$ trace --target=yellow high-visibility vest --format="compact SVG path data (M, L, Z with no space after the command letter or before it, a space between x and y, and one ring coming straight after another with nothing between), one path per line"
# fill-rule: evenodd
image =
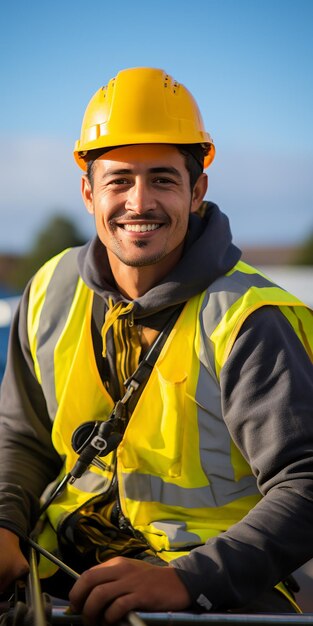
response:
M311 356L313 352L312 311L296 298L270 281L266 276L241 261L232 270L218 279L205 291L191 298L186 304L163 348L133 412L117 451L116 467L121 507L124 515L162 559L169 561L225 531L244 517L261 498L250 467L232 440L223 419L221 405L220 374L243 324L250 314L262 306L271 305L278 306ZM50 416L53 423L52 438L55 448L65 459L61 477L72 468L77 458L71 444L72 433L81 424L90 420L106 420L113 407L113 401L102 383L96 364L91 335L91 321L93 293L79 277L76 261L76 248L63 253L46 264L34 278L30 294L28 318L28 333L36 374L45 395ZM51 528L56 531L66 516L94 497L108 490L113 476L114 465L112 453L103 459L109 468L105 471L92 467L73 485L69 485L47 510L49 522L39 540L50 550L55 542ZM105 325L109 327L116 317L131 315L132 305L119 303L114 308Z

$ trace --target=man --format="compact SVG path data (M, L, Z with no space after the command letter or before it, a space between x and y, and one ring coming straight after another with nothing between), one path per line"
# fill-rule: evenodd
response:
M240 250L232 244L228 221L215 204L202 202L207 189L207 175L202 171L214 158L214 146L191 94L160 69L136 68L122 71L93 97L87 108L74 158L83 170L82 195L88 211L94 216L98 236L84 247L66 251L40 269L25 292L13 326L7 368L2 388L1 421L0 577L2 590L28 567L18 544L36 525L40 495L45 504L37 540L83 573L70 591L71 606L93 624L101 614L111 624L133 609L164 610L298 611L296 604L280 581L313 556L313 441L312 312L253 268L240 261ZM91 457L76 475L78 452L82 458L96 422L96 441L108 446L100 464L91 465ZM162 345L152 350L155 362L137 390L133 374L159 338ZM55 572L47 561L41 561L41 576L49 578ZM55 485L63 480L63 491L54 492ZM108 419L111 432L102 437Z

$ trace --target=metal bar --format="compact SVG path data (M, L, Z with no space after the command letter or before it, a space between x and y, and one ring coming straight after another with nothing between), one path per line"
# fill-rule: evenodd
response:
M253 626L288 625L292 624L297 625L309 624L313 625L313 613L301 614L297 613L271 614L266 614L214 613L201 614L185 613L149 613L139 611L138 616L144 621L147 626L166 626L164 625L183 626L205 626L239 624L247 626Z
M31 547L33 548L55 564L63 571L67 574L73 579L78 580L79 574L54 555L46 550L29 537L28 536L27 540Z
M29 557L29 573L27 578L26 593L27 606L30 607L32 612L32 626L47 626L47 622L45 613L43 600L37 566L37 562L35 550L30 546Z
M135 612L134 611L130 611L127 615L126 617L128 622L130 625L131 626L147 626L146 622Z
M231 625L254 626L270 626L274 625L278 626L291 625L313 625L313 614L230 614L226 613L214 614L168 613L147 613L139 611L138 613L131 612L131 620L127 614L116 626L158 626L227 626ZM52 624L62 624L71 623L71 618L74 624L83 624L83 618L79 615L72 615L66 614L67 606L62 606L53 610L53 617Z

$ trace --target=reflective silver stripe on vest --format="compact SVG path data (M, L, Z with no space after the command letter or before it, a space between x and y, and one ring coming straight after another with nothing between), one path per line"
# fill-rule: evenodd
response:
M238 270L229 276L223 276L218 279L208 288L204 299L200 316L200 323L202 334L204 340L201 349L200 359L209 370L212 376L216 378L214 354L214 348L212 343L210 337L215 329L229 309L238 299L246 293L247 289L254 286L259 288L272 287L276 286L275 284L258 273L246 274Z
M56 267L47 289L45 300L42 308L37 335L37 355L40 371L45 373L42 377L42 384L50 417L53 421L58 408L55 388L54 365L54 360L53 356L55 347L65 325L73 300L77 285L79 274L78 275L77 259L78 249L73 248L63 255Z
M123 480L127 497L136 501L147 502L161 502L167 505L175 507L182 507L187 509L200 508L208 508L225 505L238 498L259 493L255 485L255 479L251 476L244 477L234 485L232 481L227 481L223 476L215 481L215 486L216 494L212 489L210 485L203 487L188 489L163 481L161 477L137 473L129 474L123 472Z
M258 273L246 274L238 270L232 274L219 278L209 288L203 302L200 317L201 333L200 356L200 369L195 398L198 406L198 424L200 435L200 455L202 468L209 479L213 502L210 506L222 506L237 498L259 494L255 477L251 475L245 476L236 482L231 459L231 449L232 441L222 413L220 385L215 372L214 347L210 339L213 332L231 306L253 286L260 288L273 287L273 283ZM206 373L210 371L211 377Z
M179 547L183 547L186 549L187 546L195 545L199 545L202 541L201 537L195 533L187 530L186 525L183 521L179 522L176 520L166 520L166 522L153 522L153 526L165 533L169 540L170 544L172 548Z
M223 276L210 285L207 291L208 295L207 302L209 306L209 315L204 316L204 327L208 338L212 333L232 305L252 287L262 288L273 287L278 287L273 282L257 273L244 273L238 270L228 276Z
M80 490L91 494L104 493L108 490L111 484L111 480L104 476L99 475L87 469L84 474L80 478L75 481L75 488Z

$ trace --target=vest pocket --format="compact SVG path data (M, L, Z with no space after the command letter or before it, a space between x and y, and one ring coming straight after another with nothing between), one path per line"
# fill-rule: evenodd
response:
M187 374L181 380L173 381L165 379L158 370L158 375L160 387L160 392L162 400L162 410L160 424L160 440L166 455L162 457L162 467L160 467L160 473L167 474L170 476L180 476L181 472L181 465L183 441L184 424Z
M153 375L154 380L149 382L141 397L128 425L123 442L120 445L119 456L124 468L138 470L143 473L160 476L179 477L181 473L185 412L186 386L187 374L183 373L180 379L170 380L164 377L159 369L155 368Z

